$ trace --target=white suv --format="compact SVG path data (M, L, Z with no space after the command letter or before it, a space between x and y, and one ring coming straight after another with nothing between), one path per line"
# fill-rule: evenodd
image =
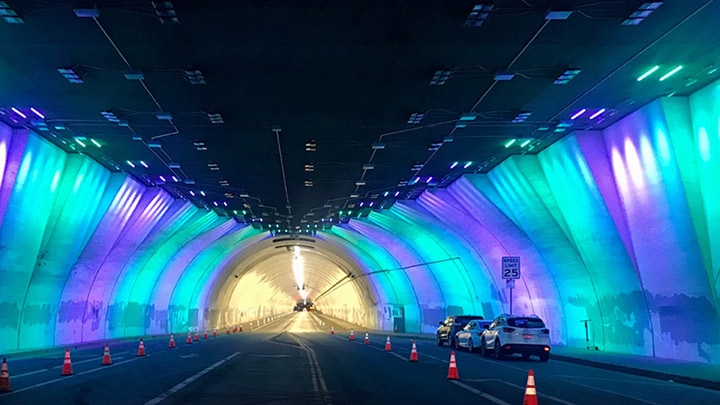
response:
M520 353L524 359L536 354L542 362L548 361L550 353L550 344L549 331L542 320L534 315L526 316L503 314L496 318L484 333L480 346L481 353L486 356L493 354L495 358L499 359L508 354Z

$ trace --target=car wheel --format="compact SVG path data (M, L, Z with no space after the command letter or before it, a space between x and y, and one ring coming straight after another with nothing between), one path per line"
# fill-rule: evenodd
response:
M540 361L543 362L547 362L549 359L549 353L541 353L539 356Z
M473 343L472 339L469 339L468 342L468 351L471 353L473 353L475 349Z
M437 345L439 346L443 346L443 340L439 337L441 336L437 335Z
M458 338L454 339L454 346L457 351L460 351L461 349L460 344L458 339L456 339Z
M486 339L482 338L480 348L480 353L484 356L489 356L489 353L487 349L487 345L485 340Z
M494 348L494 357L497 359L502 359L504 356L503 351L502 353L501 345L498 339L496 337Z

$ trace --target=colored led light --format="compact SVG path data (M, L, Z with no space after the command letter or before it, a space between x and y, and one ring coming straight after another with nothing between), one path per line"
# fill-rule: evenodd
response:
M450 165L450 169L454 169L458 164L458 162L454 162Z
M15 107L11 107L11 110L15 112L17 114L21 116L22 118L27 119L27 116L20 111L16 108Z
M143 161L138 162L144 167L147 168L149 168L149 165L145 162Z
M125 162L131 167L134 168L136 167L134 163L133 165L133 162L132 162L128 160L128 161Z
M101 148L102 146L98 141L94 139L90 139L90 140L96 147Z
M504 146L506 147L504 148L508 148L514 144L517 140L516 139L512 139L507 142L506 142Z
M466 162L464 166L463 165L463 169L466 169L472 165L472 162Z
M679 65L673 69L672 70L661 77L660 77L659 81L663 81L670 77L682 69L684 67L681 65Z
M533 139L528 139L524 141L520 144L520 147L523 148L529 144L532 140Z
M641 81L646 78L653 73L659 69L661 67L658 65L656 65L644 73L635 80L640 81Z
M45 119L45 115L43 114L39 111L33 107L31 107L30 110L41 119Z
M74 141L78 144L83 147L84 147L88 146L81 140L77 138L74 138Z

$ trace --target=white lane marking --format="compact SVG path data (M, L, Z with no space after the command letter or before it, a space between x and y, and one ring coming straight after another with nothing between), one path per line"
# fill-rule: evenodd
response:
M481 391L456 380L451 380L452 383L462 388L482 397L496 404L503 405L510 405L509 403L502 400L489 394L485 393Z
M329 393L321 368L317 359L315 351L292 333L288 333L288 336L296 342L306 353L310 366L311 376L314 392L318 400L321 394L325 404L331 404ZM288 329L293 325L298 318L294 318L288 325Z
M66 380L74 375L82 375L87 374L101 370L108 369L108 366L102 366L97 368L74 374L69 376L65 376L30 386L12 391L4 394L6 396L26 391L53 383L61 381ZM114 363L114 365L118 365L126 363L137 360L144 357L138 357L132 359L123 361L123 362ZM46 369L42 371L47 371ZM15 376L12 377L15 378Z
M211 371L236 356L240 354L240 352L237 352L223 359L222 359L201 371L194 375L186 379L169 390L155 398L145 403L145 405L153 405L158 403L162 401L174 393L182 389L205 374Z
M392 352L390 352L388 353L404 361L409 361L409 359L399 355L399 354Z
M12 375L12 378L20 378L26 376L32 375L57 369L61 369L63 366L61 363L61 365L48 368L34 371L16 375ZM101 362L102 356L86 360L76 361L71 361L72 364L81 364L92 361ZM121 354L130 353L128 352L119 352L118 355Z

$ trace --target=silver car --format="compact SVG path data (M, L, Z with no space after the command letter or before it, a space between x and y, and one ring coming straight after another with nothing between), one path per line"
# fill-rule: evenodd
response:
M471 320L465 327L456 333L454 341L456 350L461 350L461 348L467 348L469 352L473 352L477 348L478 348L482 340L482 336L492 322L489 320Z

